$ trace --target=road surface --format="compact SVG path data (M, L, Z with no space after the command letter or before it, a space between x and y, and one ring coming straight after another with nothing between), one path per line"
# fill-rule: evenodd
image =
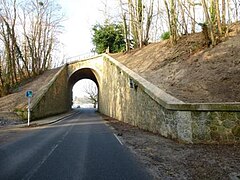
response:
M16 138L6 143L0 144L0 179L3 180L7 179L26 180L30 179L35 180L48 180L59 179L68 180L72 179L95 180L106 180L110 179L117 180L131 180L152 179L142 165L138 162L134 156L113 133L112 129L108 127L102 119L101 116L92 109L81 109L78 113L71 117L51 125L34 128L21 129L21 133L16 133Z

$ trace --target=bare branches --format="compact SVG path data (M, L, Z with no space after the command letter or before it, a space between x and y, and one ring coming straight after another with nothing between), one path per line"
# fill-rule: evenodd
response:
M4 84L0 87L6 90L1 91L4 92L9 93L9 87L12 87L27 77L38 75L51 66L52 54L57 42L57 35L60 31L58 29L62 18L59 14L59 10L53 0L46 0L42 1L36 0L28 0L19 2L16 0L0 0L0 47L2 48L1 55L2 59L1 64L1 74Z
M84 87L84 91L87 95L87 97L88 101L94 105L94 107L95 109L98 102L98 91L97 86L91 83L92 84L88 83L90 84L86 84Z
M122 0L118 0L121 8L121 16L123 20L124 32L125 32L126 50L128 50L130 45L129 45L130 40L135 48L139 47L141 48L144 44L148 44L148 42L150 38L149 36L151 28L153 18L154 6L154 0L151 0L147 2L143 0L130 0L126 1Z

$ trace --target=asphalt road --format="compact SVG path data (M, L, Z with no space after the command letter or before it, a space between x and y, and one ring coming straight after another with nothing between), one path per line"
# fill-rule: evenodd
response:
M51 125L35 128L28 128L19 134L17 132L18 137L11 141L0 145L0 180L14 179L19 180L23 179L25 180L30 179L37 180L58 179L69 180L73 179L106 180L110 179L117 180L131 180L152 179L148 174L144 167L139 163L131 152L123 145L121 143L113 133L113 130L106 125L99 114L92 109L81 109L79 113L70 118L65 119L57 123Z

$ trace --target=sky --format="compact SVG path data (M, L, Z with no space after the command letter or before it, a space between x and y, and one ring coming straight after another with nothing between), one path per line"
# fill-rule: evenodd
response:
M88 56L93 46L91 41L92 35L91 29L96 23L100 23L104 22L104 14L103 10L105 9L103 2L107 2L107 0L64 0L59 0L59 3L65 16L65 19L63 23L64 29L62 35L60 36L60 40L62 43L63 55L69 61L76 60L77 56ZM76 97L81 97L84 95L84 91L83 84L90 83L94 83L89 80L81 80L74 85L73 90L73 97L78 96ZM112 0L108 0L109 1L114 1Z
M105 2L109 3L110 1L112 2L115 0L59 0L59 3L65 16L65 20L63 23L64 29L60 39L63 44L63 52L66 58L73 57L81 55L89 54L93 48L92 41L91 43L92 34L91 30L94 25L99 22L100 23L104 22L104 4Z
M87 79L83 79L79 81L73 86L73 99L75 96L80 97L88 96L89 95L85 92L85 88L91 86L95 86L96 88L96 84L91 80Z

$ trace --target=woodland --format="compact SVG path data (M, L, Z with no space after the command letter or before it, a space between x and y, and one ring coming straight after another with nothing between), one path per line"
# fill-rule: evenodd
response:
M169 39L172 46L176 45L181 37L191 34L202 32L205 39L206 46L213 47L228 37L229 32L234 23L238 22L240 18L240 0L114 0L118 8L114 15L107 13L105 23L101 26L108 26L116 23L122 29L114 28L112 29L118 29L117 35L111 36L107 34L108 39L104 41L114 41L118 38L122 38L123 46L117 50L127 52L132 49L141 48L148 45L149 43L161 41L161 39ZM24 1L12 0L0 0L0 96L8 95L12 90L28 79L38 76L48 69L52 68L55 61L55 56L59 50L58 47L59 41L58 36L61 32L62 28L61 23L63 19L59 5L52 0L28 0ZM112 49L111 44L108 42L101 45L102 50ZM94 41L95 33L93 36L93 42L97 49L100 42ZM95 30L99 30L99 26L94 25Z

